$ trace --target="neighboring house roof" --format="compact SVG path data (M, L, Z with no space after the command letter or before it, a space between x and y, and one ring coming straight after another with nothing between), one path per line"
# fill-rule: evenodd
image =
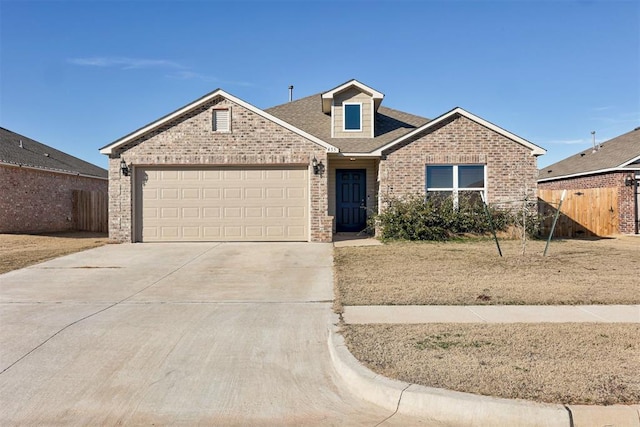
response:
M32 139L0 127L0 163L61 173L71 174L104 179L108 179L108 171L95 165L55 149Z
M389 108L380 106L377 112L375 122L375 138L331 138L331 116L322 112L322 92L304 98L270 108L265 111L298 128L325 141L338 148L341 152L352 153L369 153L405 135L428 122L429 119Z
M556 180L619 170L640 169L640 127L630 132L619 136L601 144L597 150L590 148L544 168L539 171L539 182Z
M168 122L218 97L222 97L239 105L267 119L284 127L301 136L310 140L327 149L328 152L338 152L337 148L320 139L313 135L306 132L302 129L297 128L275 116L272 115L220 89L217 89L212 92L161 118L123 137L100 149L101 154L111 154L118 148L130 142L140 136L159 127Z

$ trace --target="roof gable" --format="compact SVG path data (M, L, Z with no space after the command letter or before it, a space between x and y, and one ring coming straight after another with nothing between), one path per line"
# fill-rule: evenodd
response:
M322 112L330 114L334 96L351 88L355 88L360 91L370 95L374 102L375 111L377 111L385 95L368 86L363 84L353 78L352 80L346 82L329 91L322 93L321 97L322 99Z
M185 114L218 97L222 97L247 109L258 115L259 115L323 147L329 152L336 152L339 150L330 144L270 114L220 89L218 89L153 122L107 145L100 149L101 154L111 155L119 148L141 136L160 127L166 123Z
M385 151L402 142L434 127L452 117L456 115L463 116L477 123L498 133L499 134L520 144L531 150L531 155L536 156L545 154L546 150L514 134L467 111L459 107L457 107L452 110L427 123L379 148L372 153L380 156Z
M623 169L640 169L640 127L603 143L595 151L592 147L539 170L539 182L561 179L572 177L613 171Z
M24 136L0 127L0 163L18 166L45 170L53 172L85 176L103 179L107 179L108 174L107 170Z

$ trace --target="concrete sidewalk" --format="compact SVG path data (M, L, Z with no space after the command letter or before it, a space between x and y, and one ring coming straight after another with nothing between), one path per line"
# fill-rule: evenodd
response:
M607 323L640 323L640 305L593 305L571 306L539 306L495 305L457 306L344 306L343 318L346 324L399 323L409 324L426 323L543 323L550 322L559 323L582 322Z

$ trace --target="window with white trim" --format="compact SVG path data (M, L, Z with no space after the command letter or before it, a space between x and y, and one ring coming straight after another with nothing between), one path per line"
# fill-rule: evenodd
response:
M230 109L213 109L213 131L220 132L230 132L231 128L231 116Z
M343 103L343 114L344 131L362 131L362 103Z
M426 190L427 196L436 194L445 197L452 197L455 206L457 207L459 199L462 194L467 194L472 200L476 198L480 199L480 193L484 194L486 200L486 165L426 165Z

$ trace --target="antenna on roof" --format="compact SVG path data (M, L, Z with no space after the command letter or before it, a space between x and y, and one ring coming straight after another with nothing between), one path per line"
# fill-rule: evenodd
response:
M292 85L291 85L288 87L289 91L289 102L292 102L293 94L293 90L294 86Z
M595 137L596 131L594 130L595 131L591 131L592 139L593 148L592 153L594 153L598 151L598 147L596 147Z

